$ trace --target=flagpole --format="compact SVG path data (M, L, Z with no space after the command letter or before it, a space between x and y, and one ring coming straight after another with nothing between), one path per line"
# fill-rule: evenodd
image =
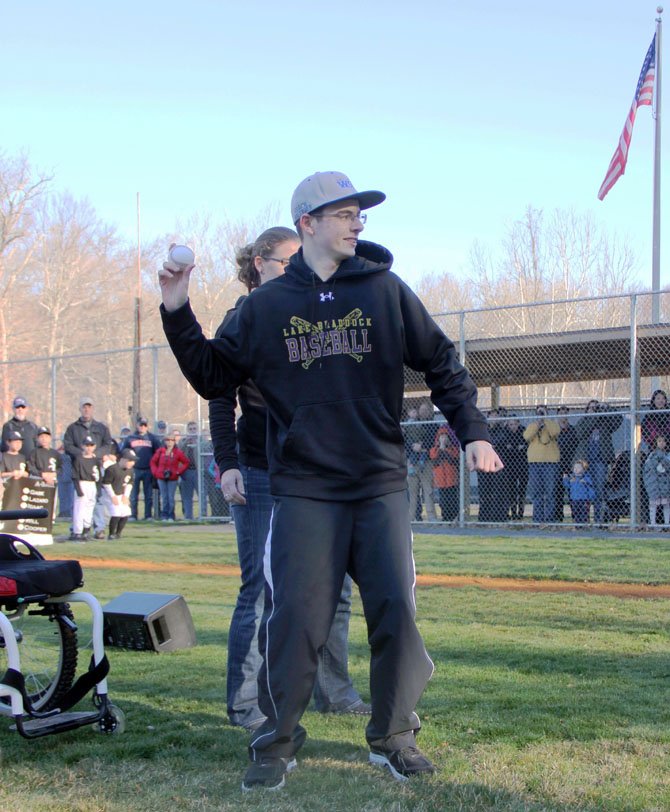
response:
M662 22L661 16L664 7L658 6L656 12L660 15L656 19L655 100L655 133L653 195L653 228L652 251L652 322L657 324L660 320L660 219L661 173L661 50Z
M141 275L140 195L137 191L136 196L137 222L137 284L134 313L134 340L133 375L132 404L131 409L133 413L132 417L133 425L141 415L141 353L140 349L141 341L141 296L142 292Z

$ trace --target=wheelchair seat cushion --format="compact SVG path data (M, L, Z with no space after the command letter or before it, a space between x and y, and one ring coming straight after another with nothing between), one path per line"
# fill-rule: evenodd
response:
M69 593L83 585L83 575L80 563L74 560L60 560L50 561L42 559L29 559L14 561L0 561L0 578L5 578L15 581L17 591L16 596L22 598L45 595L56 597ZM7 597L7 592L3 590L2 595Z

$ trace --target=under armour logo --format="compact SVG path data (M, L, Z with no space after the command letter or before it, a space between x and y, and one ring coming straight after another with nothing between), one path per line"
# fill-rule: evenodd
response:
M326 293L320 293L320 302L324 302L328 300L330 301L334 301L334 294L330 291Z

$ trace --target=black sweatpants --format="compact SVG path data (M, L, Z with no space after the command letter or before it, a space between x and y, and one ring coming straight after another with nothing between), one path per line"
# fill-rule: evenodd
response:
M364 608L371 651L370 680L372 715L365 733L368 743L394 735L398 744L413 743L413 732L421 726L414 709L434 668L415 623L415 576L407 490L365 500L334 502L291 497L276 497L264 557L267 596L265 615L259 634L259 647L264 660L259 676L259 706L268 719L251 740L250 755L253 761L267 755L289 757L299 749L307 735L299 722L310 700L317 668L317 653L327 640L345 573L349 572L358 585Z

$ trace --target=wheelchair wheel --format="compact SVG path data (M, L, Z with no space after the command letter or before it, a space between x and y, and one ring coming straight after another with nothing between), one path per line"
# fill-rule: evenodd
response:
M107 712L103 718L98 722L98 732L108 734L120 735L125 731L126 725L126 720L125 713L117 706L110 703L107 707Z
M23 614L12 621L19 649L21 668L25 681L25 689L35 711L45 711L58 707L59 701L73 683L76 671L78 650L77 629L69 603L26 606ZM0 637L0 667L4 673L8 666L5 645ZM1 697L0 703L6 706L10 704L8 697Z

